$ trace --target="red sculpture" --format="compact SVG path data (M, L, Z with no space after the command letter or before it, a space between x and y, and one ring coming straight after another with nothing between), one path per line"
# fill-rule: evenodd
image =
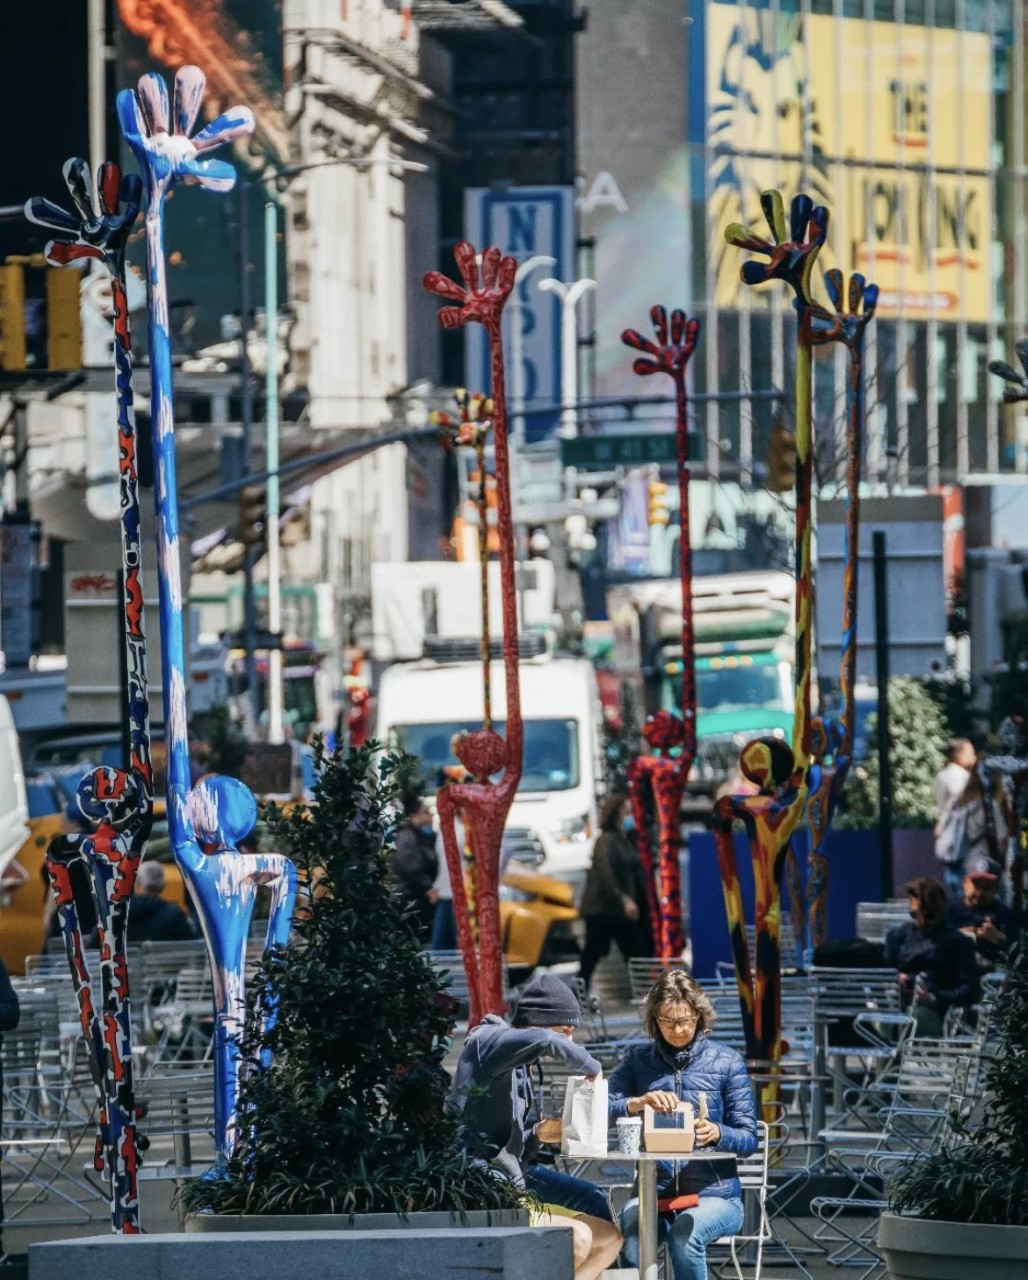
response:
M643 354L632 364L636 375L668 374L673 380L676 397L676 442L679 500L679 529L682 626L682 670L681 719L666 711L649 718L643 732L653 754L638 757L629 765L627 776L645 881L654 949L664 959L680 958L683 948L680 865L680 803L696 753L696 700L694 632L692 608L692 566L689 497L689 448L687 410L686 368L698 340L700 323L678 308L672 312L669 332L667 310L659 305L650 309L657 341L645 338L635 330L624 330L622 342ZM647 788L653 796L658 835L658 860L654 859L650 826L645 802ZM671 757L670 750L679 746L678 757Z
M515 550L511 503L507 412L501 327L503 309L514 287L517 262L494 246L484 249L480 261L473 245L462 241L454 251L463 286L436 271L425 274L424 287L431 293L456 303L439 311L440 324L449 330L473 321L484 326L490 350L503 634L503 657L506 681L506 741L489 727L459 735L454 751L473 781L451 784L440 792L437 804L451 881L456 925L468 983L471 1026L488 1013L502 1014L505 1009L499 910L499 869L503 829L522 775L524 739L520 705ZM455 823L458 809L462 815L477 870L477 950L472 931Z

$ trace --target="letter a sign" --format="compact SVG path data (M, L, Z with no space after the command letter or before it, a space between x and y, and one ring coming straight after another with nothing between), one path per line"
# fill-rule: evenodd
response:
M526 440L531 441L548 437L560 421L561 319L557 296L539 291L538 282L552 276L568 283L576 278L574 188L557 186L496 189L471 189L465 193L465 237L479 248L494 245L523 264L540 254L555 259L554 266L541 265L522 277L506 310L505 343L509 374L508 399L513 411L520 390L524 398ZM467 385L470 390L489 391L490 366L484 330L476 324L465 328ZM521 368L515 371L516 345L511 341L513 325L521 326Z

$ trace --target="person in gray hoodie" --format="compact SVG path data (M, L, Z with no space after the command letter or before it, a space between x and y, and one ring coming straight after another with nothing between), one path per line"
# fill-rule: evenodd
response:
M539 1147L529 1069L543 1058L554 1058L589 1078L599 1076L602 1066L586 1049L574 1043L572 1035L581 1017L581 1007L572 989L556 975L545 974L526 984L516 1008L512 1024L491 1013L469 1032L460 1056L449 1095L450 1105L461 1114L464 1145L471 1154L496 1166L498 1172L530 1190L545 1207L540 1221L570 1221L574 1231L575 1280L595 1280L616 1258L622 1242L605 1195L593 1183L532 1161Z

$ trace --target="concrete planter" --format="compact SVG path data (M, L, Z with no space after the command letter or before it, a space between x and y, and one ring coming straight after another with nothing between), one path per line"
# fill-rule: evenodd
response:
M1028 1280L1028 1226L1002 1226L946 1222L886 1213L880 1219L878 1239L892 1280L999 1280Z
M391 1218L387 1229L362 1229L336 1222L331 1230L319 1229L317 1217L291 1220L303 1222L303 1230L283 1229L283 1220L267 1219L227 1229L221 1221L215 1229L167 1235L106 1236L33 1244L29 1252L29 1280L66 1280L72 1276L98 1276L108 1280L166 1280L170 1277L212 1275L221 1280L251 1280L256 1276L274 1276L276 1280L433 1280L573 1280L572 1231L562 1226L429 1227L415 1219L434 1215L413 1215L404 1223Z
M352 1218L347 1214L291 1215L232 1215L213 1213L190 1213L185 1216L185 1232L307 1232L460 1229L475 1230L529 1226L529 1213L521 1209L471 1210L462 1215L445 1211L412 1212L405 1217L390 1213L356 1214Z

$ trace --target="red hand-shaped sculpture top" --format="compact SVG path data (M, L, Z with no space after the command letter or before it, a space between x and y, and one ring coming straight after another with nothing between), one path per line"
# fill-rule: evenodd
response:
M664 958L679 958L683 947L679 854L680 802L696 752L696 703L689 484L690 480L686 377L686 368L696 346L700 327L699 320L689 320L680 308L672 312L669 326L666 308L656 305L650 310L657 341L646 338L635 330L624 330L622 342L643 354L632 365L640 377L662 372L673 379L676 395L676 438L679 496L679 524L682 631L682 665L681 722L669 723L674 719L664 712L648 721L644 734L654 754L638 757L628 768L628 783L638 835L655 949ZM654 881L654 860L645 800L647 785L653 794L659 835L659 890ZM681 744L678 758L659 753Z
M438 318L445 329L476 321L486 328L491 360L495 462L503 628L503 655L506 684L506 742L489 727L460 735L455 746L456 754L474 781L450 785L439 792L438 809L452 886L456 923L468 981L471 1025L487 1013L504 1012L498 886L503 828L521 778L524 742L520 705L514 532L512 522L506 394L501 329L503 308L514 286L516 261L494 247L486 248L479 259L473 246L463 241L454 251L463 286L436 271L426 274L423 285L429 292L460 305L443 307ZM455 823L457 811L462 812L478 871L478 950L472 934ZM502 770L498 782L490 779Z

